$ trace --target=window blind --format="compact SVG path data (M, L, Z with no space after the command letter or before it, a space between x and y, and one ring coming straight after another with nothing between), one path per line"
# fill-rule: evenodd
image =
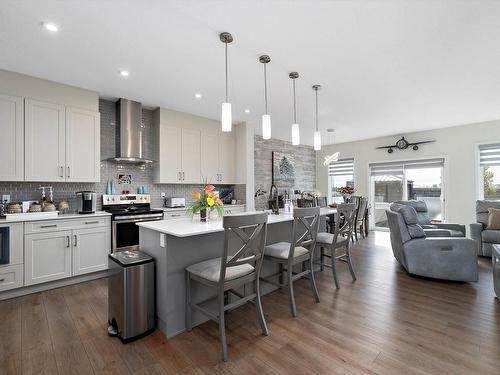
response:
M330 163L328 167L328 175L330 176L349 175L353 175L354 173L354 159L352 158L347 158L343 159L339 159L338 161Z
M375 163L371 163L370 166L371 176L403 175L405 169L407 169L439 168L444 166L444 158L436 158L432 159L413 160L397 162Z
M480 162L480 167L496 166L500 166L500 144L490 144L484 145L479 146Z

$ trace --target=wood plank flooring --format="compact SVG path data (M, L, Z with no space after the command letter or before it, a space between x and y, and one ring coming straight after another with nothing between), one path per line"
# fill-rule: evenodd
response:
M227 314L227 330L230 362L221 362L217 324L210 322L167 341L159 331L138 341L125 345L107 335L107 284L105 279L80 284L0 302L0 374L280 374L500 374L500 302L494 298L490 261L480 258L480 281L476 283L457 283L434 281L407 275L392 257L388 233L372 232L368 238L358 242L352 252L358 280L352 284L346 265L338 266L341 290L334 290L331 272L327 270L316 275L322 303L315 303L307 280L298 281L296 289L298 318L291 318L286 292L278 291L262 298L270 333L266 338L260 335L254 307L246 306Z

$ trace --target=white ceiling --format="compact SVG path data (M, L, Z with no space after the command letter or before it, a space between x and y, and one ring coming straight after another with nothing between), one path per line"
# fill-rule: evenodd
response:
M107 97L124 97L140 101L149 106L158 106L218 119L224 95L224 48L217 35L222 31L230 31L236 40L229 46L230 74L230 100L233 104L233 120L251 122L260 133L260 116L263 110L263 71L258 59L259 54L269 54L272 60L269 66L269 106L273 121L273 137L289 140L291 136L292 106L290 71L298 71L298 115L303 143L311 144L314 121L314 95L310 85L318 83L325 87L320 93L320 127L323 132L323 143L332 143L326 134L326 128L335 128L335 142L340 142L476 122L500 118L500 2L493 0L354 0L348 1L208 0L148 1L126 0L2 0L0 10L0 68L27 74L94 90ZM60 27L59 33L51 34L40 26L41 21L52 21ZM124 78L117 73L121 69L130 70L130 77ZM203 94L201 101L194 98L196 91ZM243 113L246 108L252 109L250 114Z

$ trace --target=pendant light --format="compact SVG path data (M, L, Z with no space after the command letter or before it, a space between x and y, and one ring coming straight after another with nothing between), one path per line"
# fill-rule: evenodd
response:
M321 150L321 134L319 130L318 115L318 90L322 87L318 84L312 86L312 87L315 92L315 113L316 117L315 122L314 143L314 150L318 151Z
M261 55L259 60L264 66L264 83L265 105L265 112L262 116L262 135L263 139L271 139L271 117L268 113L267 92L267 65L272 59L267 55Z
M227 32L224 32L219 35L221 41L225 44L225 101L222 105L222 112L221 116L222 130L224 132L231 132L232 128L232 113L231 104L228 100L228 51L227 53L228 43L232 43L233 39L231 34Z
M293 122L291 127L292 135L292 145L299 145L300 143L300 135L299 124L297 123L296 108L296 88L295 81L299 76L300 75L296 72L292 72L289 74L289 78L291 78L293 83Z

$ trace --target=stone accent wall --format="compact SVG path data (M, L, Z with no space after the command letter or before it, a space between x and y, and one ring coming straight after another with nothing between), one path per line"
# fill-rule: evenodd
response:
M272 183L272 152L277 151L294 153L295 159L295 185L293 188L279 189L280 194L287 190L291 193L292 190L311 191L316 189L316 156L313 147L304 145L294 146L289 142L276 139L265 140L259 135L255 135L254 153L255 185L255 191L262 190L268 192ZM256 209L264 209L267 204L267 196L255 200L255 205Z
M90 190L98 192L98 209L102 209L102 200L100 196L106 192L107 181L114 179L117 193L121 193L122 190L128 190L132 193L136 193L139 186L147 186L151 195L153 208L163 206L162 191L168 196L185 197L187 202L191 201L191 192L199 188L199 185L175 184L154 184L152 165L143 165L121 164L106 160L115 156L116 112L116 106L114 102L100 99L98 104L101 117L101 181L97 183L74 183L52 182L0 182L0 199L2 194L11 194L11 201L35 200L40 199L39 186L53 186L54 192L54 200L58 201L64 199L68 200L72 209L76 209L76 199L75 192L83 190ZM152 137L153 115L153 110L142 109L142 124L144 128L143 141L144 158L153 159ZM132 185L118 185L118 174L132 174ZM236 199L245 200L245 185L234 185Z

